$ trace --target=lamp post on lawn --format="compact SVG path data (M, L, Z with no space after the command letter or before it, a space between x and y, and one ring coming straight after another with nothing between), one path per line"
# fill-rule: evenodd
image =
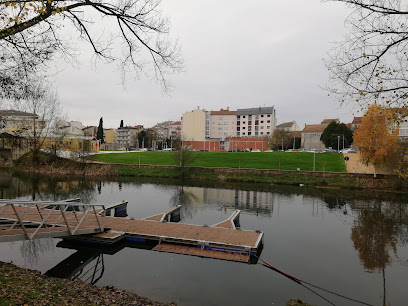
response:
M340 135L337 136L338 140L338 153L340 151L339 148L340 139Z
M312 151L314 152L314 156L313 165L313 172L315 172L315 156L316 150Z

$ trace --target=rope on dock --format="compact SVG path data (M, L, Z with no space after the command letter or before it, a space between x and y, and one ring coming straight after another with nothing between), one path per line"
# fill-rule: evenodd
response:
M323 291L337 296L354 302L359 303L363 305L373 306L375 305L371 304L352 298L346 296L332 291L318 286L305 281L295 277L273 266L269 263L261 258L255 255L259 260L263 261L262 262L264 267L266 267L279 273L304 287L317 295L332 305L336 305L321 295L305 285L308 285Z

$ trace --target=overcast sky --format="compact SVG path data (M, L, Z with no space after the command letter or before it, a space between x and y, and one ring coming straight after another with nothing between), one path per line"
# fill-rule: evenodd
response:
M217 110L228 107L232 110L263 106L275 106L278 124L295 120L301 129L307 124L319 123L325 118L337 118L346 123L352 122L353 114L351 107L341 107L337 101L321 88L327 81L328 75L322 59L331 47L330 42L340 40L346 31L344 21L350 11L342 4L324 3L319 0L255 0L251 1L233 0L162 0L163 13L170 18L172 36L180 42L186 71L167 77L175 87L170 96L163 95L160 86L149 78L128 78L125 90L121 84L121 78L115 64L92 64L90 50L80 45L77 68L67 63L60 65L55 84L62 104L69 120L81 121L85 125L98 125L99 118L103 117L105 128L118 127L121 119L127 125L143 124L147 128L166 120L179 120L183 113L198 107L208 110Z

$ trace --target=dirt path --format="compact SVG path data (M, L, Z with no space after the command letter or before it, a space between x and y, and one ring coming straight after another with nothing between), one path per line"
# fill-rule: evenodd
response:
M342 155L349 157L349 159L347 162L347 172L352 173L364 173L373 174L374 172L374 168L371 164L367 166L360 161L360 155L357 153L345 153ZM386 174L386 172L378 170L377 171L378 174Z

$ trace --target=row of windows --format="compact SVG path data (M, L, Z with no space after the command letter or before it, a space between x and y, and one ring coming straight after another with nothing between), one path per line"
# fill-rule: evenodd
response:
M248 131L252 131L252 127L250 125L248 128ZM255 126L255 131L258 131L259 129L259 127L257 126ZM237 127L237 131L240 131L241 129L241 127ZM264 126L261 126L260 128L261 130L264 129ZM247 127L242 127L242 130L245 130L246 128ZM270 129L270 126L265 127L268 129Z
M252 115L249 115L247 116L249 120L252 119ZM259 119L259 115L255 115L255 119ZM266 117L271 117L271 116L269 113ZM261 118L265 117L264 116L265 115L260 115ZM246 118L245 114L244 116L243 114L242 118ZM241 116L237 116L237 117L239 120Z
M255 125L259 125L259 122L258 120L255 120ZM248 125L252 125L252 121L248 121ZM237 125L241 125L241 122L239 121L237 121ZM243 125L246 124L246 121L243 121L242 123ZM270 123L270 120L267 120L266 123ZM263 124L264 122L265 121L261 121L260 123Z

